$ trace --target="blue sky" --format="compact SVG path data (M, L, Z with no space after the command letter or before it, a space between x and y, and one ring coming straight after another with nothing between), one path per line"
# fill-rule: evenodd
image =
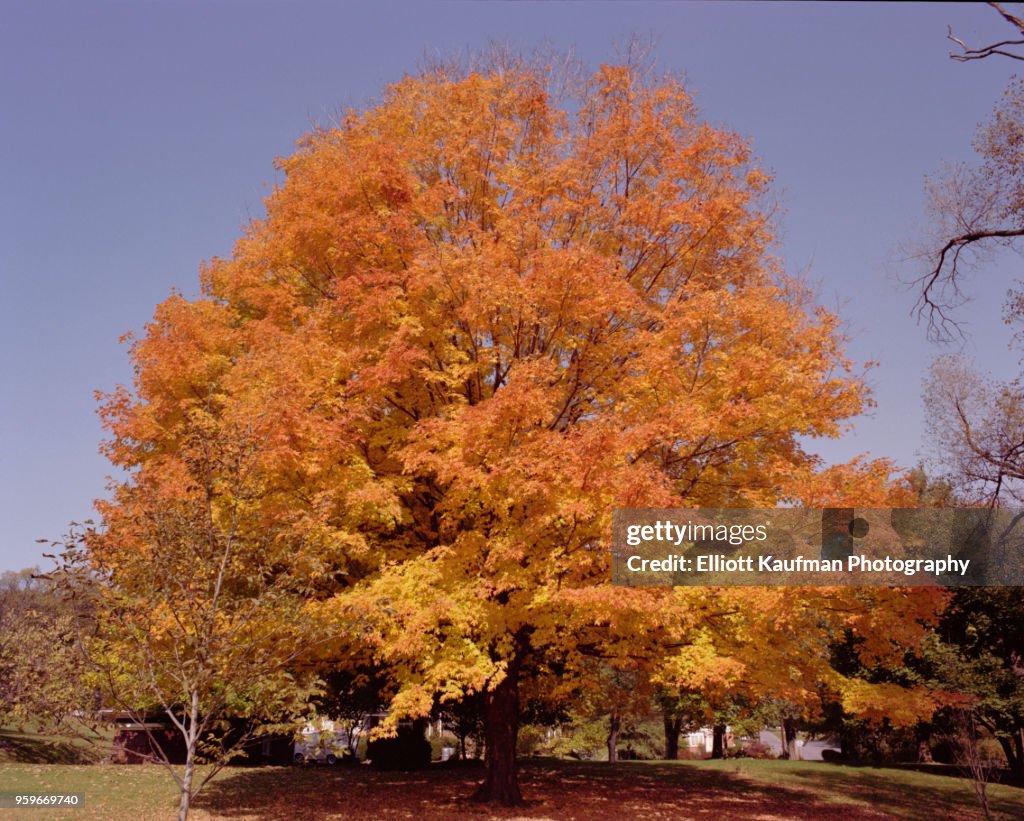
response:
M870 377L879 407L839 442L815 443L815 449L833 462L867 451L911 466L924 451L920 379L938 349L909 315L915 298L895 283L900 247L924 221L922 178L948 160L971 160L974 129L991 112L1015 66L1005 60L958 64L948 59L947 25L969 43L1003 39L1010 31L992 10L981 5L757 3L506 3L130 2L1 0L0 13L0 154L6 163L0 193L0 324L3 385L0 425L1 571L39 563L38 537L56 538L72 520L90 516L92 500L102 495L108 468L96 450L101 437L92 392L131 380L130 364L118 336L141 327L173 287L195 295L200 261L227 253L275 180L273 157L290 154L300 134L345 107L364 105L426 57L483 47L492 39L527 48L547 41L594 64L615 59L617 45L632 34L654 37L659 66L684 73L707 119L748 136L763 164L774 171L782 206L780 253L790 271L807 273L825 305L847 316L853 359L881 361ZM999 257L975 282L976 301L961 314L972 336L965 350L1002 377L1015 373L1019 356L1006 348L1010 333L999 321L1002 297L1021 269L1018 256Z

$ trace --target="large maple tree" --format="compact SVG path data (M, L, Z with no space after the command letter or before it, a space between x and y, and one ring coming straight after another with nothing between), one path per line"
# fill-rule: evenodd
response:
M805 701L820 678L864 701L862 683L840 681L825 669L824 638L838 630L860 630L865 652L881 657L915 642L938 597L899 591L616 588L610 585L610 520L613 507L771 506L788 499L827 504L843 488L868 485L887 499L877 465L845 468L821 480L803 438L836 435L865 406L865 388L842 353L838 323L775 258L769 175L754 164L746 141L700 121L689 93L672 78L651 79L630 66L605 66L578 85L554 84L551 72L506 59L475 71L431 70L389 86L379 104L305 137L294 155L278 163L285 176L231 255L204 268L201 299L172 298L135 349L137 388L110 396L105 407L114 462L142 473L175 452L194 407L218 418L265 419L246 433L260 440L261 516L273 523L274 543L338 651L385 665L397 682L391 717L427 713L438 700L484 693L488 770L480 797L512 804L520 800L514 760L520 686L571 689L594 655L686 687L743 686Z

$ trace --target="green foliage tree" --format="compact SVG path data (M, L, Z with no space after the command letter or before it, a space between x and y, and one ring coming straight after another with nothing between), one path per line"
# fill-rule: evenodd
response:
M364 735L363 730L368 718L386 710L388 694L393 688L393 683L389 681L385 671L369 667L360 667L349 664L340 666L323 674L322 688L312 701L316 712L332 720L336 730L346 736L350 761L355 759L359 742Z
M79 624L89 615L78 603L63 598L50 580L44 577L37 567L0 574L0 726L27 726L55 731L79 730L91 738L96 695L85 682L83 660L79 646Z
M952 715L967 708L972 712L972 721L989 731L1002 747L1009 768L1016 779L1024 779L1024 618L1021 614L1019 591L1015 588L961 588L956 591L933 640L925 644L924 669L940 685L965 697L966 705L960 704L952 710Z

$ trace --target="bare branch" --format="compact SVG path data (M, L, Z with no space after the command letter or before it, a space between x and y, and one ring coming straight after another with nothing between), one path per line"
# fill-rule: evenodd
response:
M962 53L958 54L951 52L949 55L951 59L961 62L982 59L995 55L1004 56L1017 60L1024 60L1024 55L1017 54L1003 49L1007 46L1024 46L1024 40L1008 40L975 49L970 48L961 40L953 35L951 30L947 33L947 38L961 47Z
M989 5L999 12L1000 15L1010 23L1016 27L1024 34L1024 22L1022 19L1012 15L1003 8L999 2L989 2Z
M961 53L949 53L950 58L960 62L964 62L983 59L995 55L1007 57L1011 59L1024 61L1024 54L1007 51L1005 47L1024 46L1024 39L1010 40L1005 40L988 45L975 48L970 47L962 40L953 35L952 27L948 27L947 38L961 48ZM989 5L993 8L1008 22L1024 34L1024 21L1005 10L998 2L990 2Z
M1008 229L977 230L954 237L946 242L936 255L934 267L916 281L921 287L921 294L914 312L919 319L927 316L931 331L938 336L948 336L950 328L960 332L959 326L950 315L951 304L938 295L943 288L951 287L955 295L959 294L959 280L961 273L959 265L961 253L965 248L988 239L1010 239L1024 236L1024 228Z

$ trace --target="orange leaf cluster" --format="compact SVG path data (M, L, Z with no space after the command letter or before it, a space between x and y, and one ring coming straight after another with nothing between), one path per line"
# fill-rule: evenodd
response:
M630 67L604 66L563 102L554 99L546 71L508 64L498 71L424 73L392 85L376 107L309 135L280 166L285 178L229 259L212 261L203 271L203 299L169 298L132 351L137 369L135 392L116 392L103 405L112 462L134 473L103 514L114 524L137 484L150 483L171 495L193 492L191 448L219 439L255 441L251 508L307 582L312 609L349 651L359 646L401 673L400 707L419 711L434 693L449 697L493 686L524 647L538 659L587 655L657 658L664 679L704 687L780 688L799 698L825 670L822 643L831 631L854 625L912 644L935 601L923 593L914 606L890 607L885 594L786 590L624 590L608 586L610 517L613 507L770 506L787 499L831 504L869 477L873 501L891 492L883 465L842 467L822 478L799 437L836 435L867 400L843 353L835 316L813 306L808 291L773 259L767 174L752 162L749 146L735 135L700 123L689 93L675 80L645 81ZM793 671L768 677L758 659Z

